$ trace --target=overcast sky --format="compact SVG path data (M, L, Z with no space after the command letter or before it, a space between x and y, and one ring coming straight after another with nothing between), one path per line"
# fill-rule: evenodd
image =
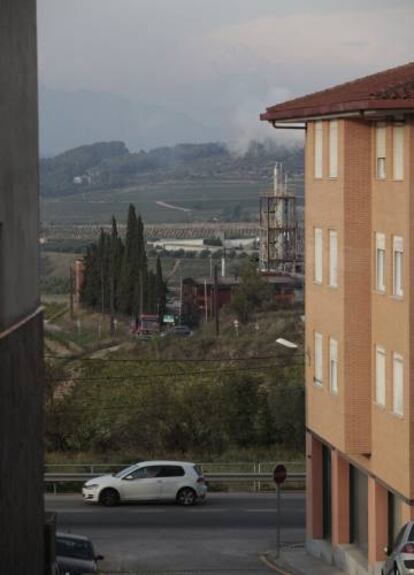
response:
M93 92L97 98L113 96L119 111L113 116L111 103L106 102L108 126L100 126L109 139L124 135L132 147L147 147L192 138L196 141L245 139L267 135L271 127L259 125L258 115L265 107L286 99L360 76L414 60L414 0L93 0L38 0L39 56L39 81L47 96L41 92L41 123L44 140L59 109L63 119L72 93L75 109L68 116L73 124L73 114L83 105L77 92ZM133 138L130 123L133 116L135 132L142 126L141 137ZM84 130L73 138L88 139L88 131ZM64 105L57 104L60 93L65 93ZM103 112L93 120L105 124ZM52 148L64 146L64 142L48 144ZM93 131L91 124L91 139L102 133ZM122 115L122 107L129 109L128 116ZM55 107L51 116L48 105Z

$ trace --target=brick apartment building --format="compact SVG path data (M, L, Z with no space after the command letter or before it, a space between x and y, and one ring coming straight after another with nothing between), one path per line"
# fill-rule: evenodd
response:
M270 107L260 118L278 127L303 127L306 131L305 157L306 311L307 479L307 528L308 548L347 569L354 572L378 572L384 558L384 546L393 541L400 525L414 517L414 309L414 63L405 65Z
M0 38L0 244L0 573L10 575L40 575L44 573L43 534L42 399L42 322L38 278L38 137L37 114L36 0L3 0L0 4L1 33Z

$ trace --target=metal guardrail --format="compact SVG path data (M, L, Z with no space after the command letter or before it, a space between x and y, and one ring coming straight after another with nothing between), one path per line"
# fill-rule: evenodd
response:
M273 481L273 473L244 473L230 472L228 473L211 473L205 474L206 480L210 482L222 483L227 482L237 482L241 483L258 481L269 482ZM71 473L47 473L43 476L46 483L82 482L97 477L97 473ZM305 480L306 475L303 471L302 473L294 473L288 474L286 481L295 482L300 482Z

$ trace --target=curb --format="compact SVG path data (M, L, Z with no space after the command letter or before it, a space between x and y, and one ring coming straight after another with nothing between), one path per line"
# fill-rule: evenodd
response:
M261 555L260 556L261 561L268 567L272 570L279 575L299 575L297 571L292 571L289 567L289 570L283 563L281 564L277 563L270 551Z

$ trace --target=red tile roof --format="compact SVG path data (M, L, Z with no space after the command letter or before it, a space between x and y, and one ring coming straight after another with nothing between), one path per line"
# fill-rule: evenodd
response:
M407 109L414 109L414 61L407 64L335 86L330 88L278 104L267 109L265 113L261 114L261 119L269 121L301 119L311 117L316 117L331 114L336 114L371 110L380 111Z

